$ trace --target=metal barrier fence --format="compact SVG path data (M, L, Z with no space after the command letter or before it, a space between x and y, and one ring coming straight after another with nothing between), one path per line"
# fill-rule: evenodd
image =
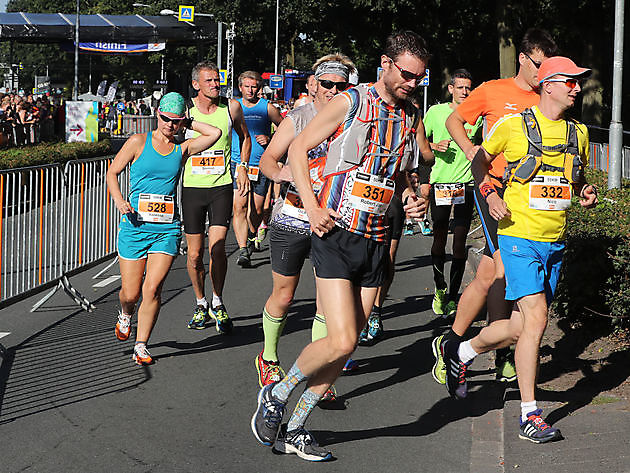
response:
M589 145L589 167L607 172L608 172L609 166L609 143L593 143L592 141ZM622 166L622 176L627 179L630 179L630 147L623 147Z
M54 288L32 307L32 311L36 310L58 290L63 288L83 309L92 310L92 304L72 287L68 279L68 274L113 255L117 249L117 229L120 215L106 186L106 174L114 156L51 165L0 171L0 304L57 282ZM122 194L128 196L128 168L119 175Z
M126 136L130 136L134 134L150 132L157 128L157 117L153 116L135 115L122 115L122 121L120 131L121 135Z

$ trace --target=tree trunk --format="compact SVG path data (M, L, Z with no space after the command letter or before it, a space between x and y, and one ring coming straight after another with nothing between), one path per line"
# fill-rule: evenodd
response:
M512 32L507 23L507 13L512 7L509 2L497 2L497 27L499 43L500 78L506 78L516 76L516 49L513 41Z

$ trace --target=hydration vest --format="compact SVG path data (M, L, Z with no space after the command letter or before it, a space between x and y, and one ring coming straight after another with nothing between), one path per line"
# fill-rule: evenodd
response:
M415 134L419 112L413 105L407 102L404 107L402 116L394 112L394 117L384 119L379 117L380 106L372 94L368 94L371 84L360 84L355 87L359 95L356 114L350 124L343 132L328 143L328 150L325 165L321 175L323 180L331 175L343 173L359 166L366 155L374 155L391 157L400 152L400 148L403 147L402 161L399 169L405 169L408 162L417 155L418 149ZM394 149L376 153L368 153L369 144L381 145L372 141L378 122L383 120L393 120L401 122L406 132L405 137Z
M508 162L503 178L504 183L509 184L514 180L524 184L532 179L539 171L546 172L562 172L565 178L572 184L583 181L584 177L584 166L578 149L577 128L574 121L566 120L568 130L566 143L553 146L543 146L540 127L531 108L527 108L521 114L523 119L522 125L528 141L528 150L526 156L517 161ZM554 152L565 152L563 167L553 166L543 162L543 155L545 151Z

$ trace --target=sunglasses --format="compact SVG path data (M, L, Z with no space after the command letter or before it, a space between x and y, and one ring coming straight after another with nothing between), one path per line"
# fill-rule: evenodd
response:
M402 78L406 81L415 80L419 82L420 81L424 78L426 74L418 74L412 73L412 72L402 68L398 65L390 58L390 60L394 66L398 69L401 74Z
M336 86L337 90L340 91L346 90L348 86L348 82L336 82L328 80L318 80L321 86L329 90Z
M565 83L568 88L570 89L574 89L581 82L577 79L573 78L568 78L566 79L549 79L545 82L560 82Z
M168 123L172 122L175 124L177 124L181 122L181 121L185 119L185 117L177 118L173 118L167 117L167 116L160 113L159 115L160 119L166 123Z
M536 68L537 69L539 69L541 67L542 63L540 62L534 61L527 53L523 52L523 53L532 63Z

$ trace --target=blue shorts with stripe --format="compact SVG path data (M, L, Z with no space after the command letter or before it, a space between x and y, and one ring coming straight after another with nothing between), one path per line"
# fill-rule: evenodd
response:
M474 188L474 196L475 206L480 219L486 240L486 244L484 250L484 255L491 257L499 248L497 236L498 226L498 221L496 220L490 215L488 205L484 197L480 194L478 186L475 183ZM505 188L495 179L493 179L498 195L503 198Z

